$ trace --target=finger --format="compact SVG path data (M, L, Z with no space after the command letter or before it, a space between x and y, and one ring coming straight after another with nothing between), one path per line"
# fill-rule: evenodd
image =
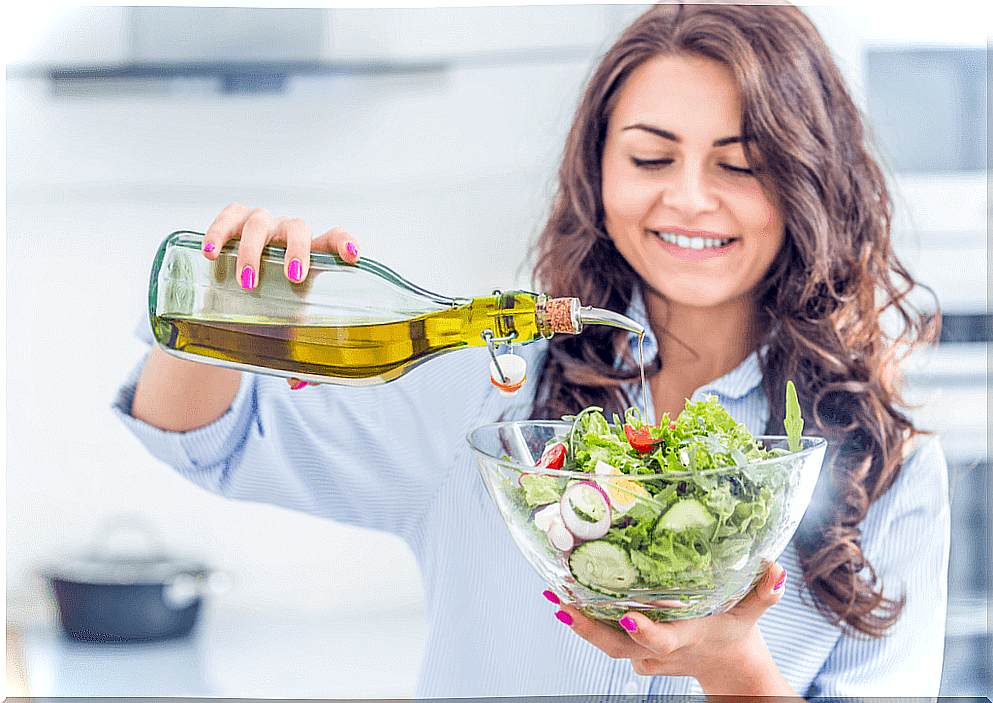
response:
M284 273L289 280L298 283L305 279L309 270L311 242L313 238L311 229L306 222L298 218L281 218L277 223L277 229L274 238L284 242L286 247L286 253L284 259Z
M297 378L288 378L287 381L289 385L291 390L298 390L307 386L308 382L303 381Z
M259 208L250 212L242 227L241 236L237 256L237 274L242 288L246 290L253 290L257 283L259 267L262 251L274 234L275 226L275 218L264 208Z
M632 660L632 667L636 673L643 676L664 675L666 670L662 661L656 658L650 657Z
M341 258L350 263L354 263L358 261L359 257L359 250L357 242L347 231L342 228L334 228L314 240L313 245L314 249L338 254Z
M619 625L628 633L628 637L636 644L656 655L664 657L676 649L678 645L678 638L676 630L678 623L657 623L642 614L633 611L626 614L618 620Z
M644 656L646 652L627 635L611 626L584 616L578 610L571 606L563 606L556 614L557 618L572 629L575 633L595 646L609 656L616 659Z
M736 617L755 621L770 607L779 601L784 592L787 575L785 569L777 563L773 563L768 568L764 578L738 603L728 612Z
M205 256L212 260L218 257L223 246L231 239L240 236L243 225L250 212L248 208L238 203L232 203L225 207L206 230L202 244L202 250Z

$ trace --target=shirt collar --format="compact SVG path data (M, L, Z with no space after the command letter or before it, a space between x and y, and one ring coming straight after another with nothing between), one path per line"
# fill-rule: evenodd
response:
M645 331L644 340L644 356L646 363L655 357L658 351L658 345L648 320L646 307L639 286L635 286L632 298L625 315L632 320L642 325ZM635 360L639 360L639 341L637 335L631 334L629 338L629 346L632 356ZM623 362L619 355L614 364L619 367Z
M703 386L694 393L695 398L701 398L710 394L715 394L722 398L741 399L761 385L762 375L759 360L759 351L754 351L736 367L723 376Z

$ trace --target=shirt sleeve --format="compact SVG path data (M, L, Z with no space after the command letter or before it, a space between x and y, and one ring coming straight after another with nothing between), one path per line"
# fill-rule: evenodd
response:
M283 379L244 372L234 402L223 416L207 426L185 433L163 431L131 417L131 406L143 362L138 364L122 385L112 409L153 455L202 488L230 499L263 502L362 527L381 529L410 538L442 482L455 465L454 455L493 398L485 349L471 349L437 358L388 383L362 387L324 385L292 391Z
M864 697L934 697L938 695L942 669L947 601L947 577L950 536L950 516L946 460L938 439L932 436L911 455L894 485L870 510L862 525L863 549L881 581L885 598L897 599L904 593L907 600L901 616L884 637L871 639L843 635L815 679L810 695L833 697L853 696Z

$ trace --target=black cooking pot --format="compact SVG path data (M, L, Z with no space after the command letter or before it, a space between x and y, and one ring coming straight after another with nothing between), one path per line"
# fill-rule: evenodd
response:
M117 519L102 530L91 553L43 570L42 575L48 579L56 599L60 624L66 635L77 640L95 642L115 642L158 641L190 635L197 621L205 595L214 595L226 591L227 574L212 570L200 563L180 560L167 556L161 548L151 528L139 519ZM137 535L141 548L134 549L134 539ZM130 548L122 547L128 540L132 541Z

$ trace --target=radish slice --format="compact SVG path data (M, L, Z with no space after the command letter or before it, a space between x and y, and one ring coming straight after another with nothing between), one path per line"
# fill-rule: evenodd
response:
M560 506L556 503L551 503L536 511L533 516L533 520L536 527L547 533L553 523L557 519L561 519Z
M566 528L579 539L592 540L601 538L608 532L611 522L611 510L608 497L600 486L590 481L578 481L568 485L562 495L560 502L562 518ZM584 514L596 518L594 523L576 513L577 506Z
M562 552L568 552L576 545L576 538L565 526L561 513L560 503L556 502L542 507L533 514L533 524L545 533L551 545Z
M574 536L564 524L561 520L554 520L547 533L550 543L556 548L564 552L571 550L575 545L576 540Z

